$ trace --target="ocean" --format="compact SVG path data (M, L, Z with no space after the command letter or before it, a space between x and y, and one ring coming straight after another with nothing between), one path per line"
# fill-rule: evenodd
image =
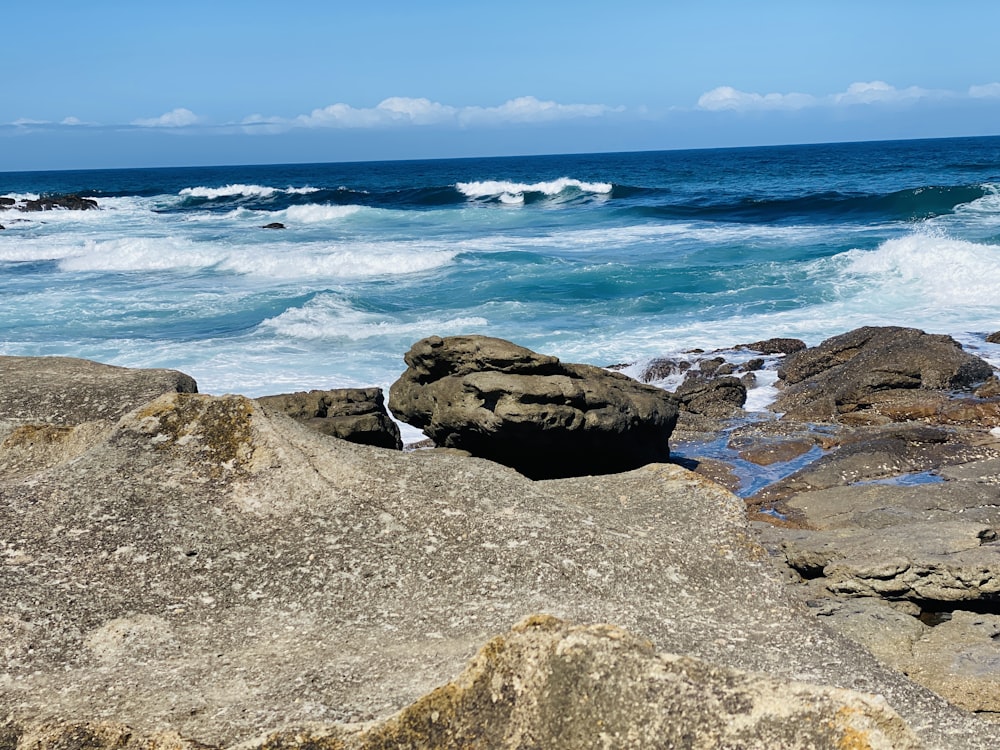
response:
M413 342L428 335L481 334L500 337L571 362L635 365L695 349L713 350L776 336L800 338L811 344L862 325L902 325L950 335L1000 367L1000 346L985 344L984 335L1000 329L1000 137L707 150L358 163L0 173L0 195L19 200L55 193L94 197L100 210L0 213L0 355L71 355L123 366L176 368L195 377L202 392L262 395L317 388L390 385L406 367L402 357Z

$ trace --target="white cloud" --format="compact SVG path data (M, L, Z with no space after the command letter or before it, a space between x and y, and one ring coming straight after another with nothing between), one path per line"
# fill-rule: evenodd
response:
M605 105L579 104L562 104L552 101L542 101L530 95L510 100L496 107L465 107L459 111L459 121L463 124L483 124L549 122L559 120L598 117L612 112L621 111L621 108L612 108Z
M728 86L721 86L702 95L698 101L699 108L712 111L729 110L745 111L750 110L769 110L778 109L791 110L814 106L817 102L816 98L807 94L793 93L786 94L772 93L764 95L758 93L744 92Z
M200 123L200 118L190 110L185 108L176 108L156 118L144 118L133 120L131 124L142 127L176 128L185 127Z
M51 122L44 120L39 120L27 118L19 118L10 123L13 125L19 127L26 127L34 125L49 125Z
M453 120L456 110L452 107L421 98L391 97L380 102L375 108L356 108L344 103L333 104L321 109L316 109L307 115L301 115L291 120L282 120L279 118L259 119L274 124L284 122L292 126L317 127L368 128L398 124L413 124L417 125L436 124Z
M451 125L461 127L481 125L548 122L562 120L596 117L623 110L604 105L584 104L562 104L557 102L540 100L532 96L514 98L494 107L456 107L424 98L390 97L371 108L359 108L343 103L336 103L293 118L267 117L257 114L245 118L240 124L253 132L275 132L297 127L312 128L340 128L357 129L399 126Z
M947 92L937 92L914 86L903 89L898 89L883 81L852 83L845 92L839 93L832 96L833 104L858 104L889 103L911 101L926 98L935 98L947 94Z
M1000 98L1000 83L994 82L983 85L974 85L969 87L968 95L973 98Z
M910 103L924 99L952 98L959 95L952 92L926 89L915 86L899 89L883 81L854 82L844 91L821 97L798 93L779 93L763 94L741 91L729 86L718 87L702 95L698 101L698 107L705 110L716 111L796 110L824 106L843 106L888 103ZM985 90L990 87L972 87Z

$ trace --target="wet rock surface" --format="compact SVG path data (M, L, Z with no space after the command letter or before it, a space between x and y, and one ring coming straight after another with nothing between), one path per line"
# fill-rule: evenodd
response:
M981 723L877 661L864 649L828 630L793 599L750 530L740 499L678 466L656 464L626 473L535 482L494 462L434 452L403 453L328 439L281 413L239 396L213 397L167 389L123 414L103 409L98 435L67 450L52 449L43 465L0 479L0 589L2 742L15 748L346 747L461 747L471 737L501 737L514 748L538 736L545 747L642 746L651 722L666 736L696 748L732 744L800 747L881 746L961 748L992 748L993 738ZM43 369L8 371L3 389L39 395L36 406L60 400L41 398L45 382L70 383L76 366L63 360ZM135 393L133 372L118 371L123 399ZM537 617L495 641L530 613L545 613L582 627ZM25 414L19 401L7 397L0 419ZM102 377L95 389L109 399L119 384ZM75 401L88 401L82 385Z
M42 196L35 199L18 200L10 198L0 198L0 210L19 210L25 212L37 212L57 209L68 210L90 210L99 208L97 201L91 198L82 197L76 194Z
M458 449L507 465L534 479L618 472L669 459L668 440L677 420L676 399L659 389L642 384L624 375L589 365L569 364L500 339L481 336L430 337L417 342L404 357L409 369L390 387L390 408L396 417L424 431L438 446Z
M827 340L818 346L795 353L786 358L779 371L784 388L773 406L774 410L798 420L829 420L836 419L867 422L882 415L888 421L898 421L883 412L894 403L893 396L908 399L912 406L913 390L949 391L966 387L985 380L993 374L992 367L982 359L963 351L960 345L949 336L928 334L917 329L894 327L864 327Z

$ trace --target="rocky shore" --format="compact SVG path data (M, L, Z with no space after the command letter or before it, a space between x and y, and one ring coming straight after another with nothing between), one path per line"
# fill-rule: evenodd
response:
M445 449L404 451L371 435L387 430L378 393L320 391L261 399L200 395L192 378L170 370L129 370L73 359L0 357L0 643L0 749L80 748L783 747L993 748L1000 672L1000 544L1000 409L990 366L952 342L907 329L863 329L814 348L770 341L693 358L671 392L480 337L432 338L416 344L389 404L436 436ZM550 479L529 479L509 446L521 445L534 475L547 445L558 458L562 439L595 452L637 434L662 439L636 467L588 459ZM782 416L748 415L743 409L750 377L771 358L780 360ZM776 480L750 494L739 480L745 463L774 470ZM682 371L665 360L646 378L655 384ZM506 446L503 453L480 459L488 431ZM353 421L368 438L350 443Z

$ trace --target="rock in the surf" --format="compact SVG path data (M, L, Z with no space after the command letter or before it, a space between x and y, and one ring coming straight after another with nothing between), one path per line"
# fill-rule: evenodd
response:
M985 338L988 343L1000 344L1000 331L990 334Z
M405 357L408 368L390 389L389 407L397 417L425 431L439 446L459 449L510 466L533 479L611 473L669 459L668 439L677 421L678 402L666 391L640 383L622 374L587 365L566 363L501 339L481 336L429 337L415 343Z
M878 403L892 399L899 391L932 390L942 391L968 387L988 379L993 373L992 367L984 360L968 353L951 336L928 334L918 329L897 327L863 327L826 340L819 345L788 356L778 372L785 388L772 407L774 411L784 412L786 417L803 420L828 420L847 416L848 420L864 419L879 411Z
M731 417L740 410L746 401L747 393L746 385L738 378L727 375L709 380L702 380L694 378L685 381L674 393L680 402L682 410L711 417Z
M400 450L402 446L399 428L386 411L382 389L373 387L318 390L262 397L257 399L262 405L281 411L309 427L327 435L356 443Z

